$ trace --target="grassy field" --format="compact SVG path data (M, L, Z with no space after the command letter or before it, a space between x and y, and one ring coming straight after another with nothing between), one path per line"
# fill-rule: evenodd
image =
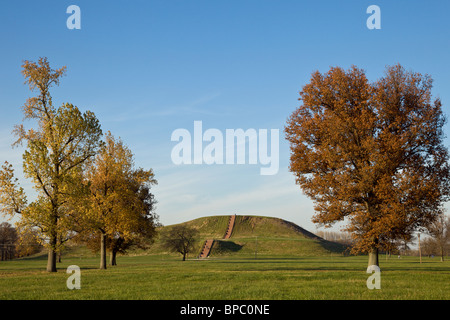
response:
M369 275L365 271L367 264L367 256L322 256L302 257L258 255L257 260L252 256L225 256L200 260L191 259L185 262L181 261L179 256L165 255L118 256L118 266L110 267L106 270L98 270L99 258L88 254L84 257L64 257L63 262L58 264L59 271L55 274L45 273L46 256L0 262L0 299L123 299L196 300L229 299L233 300L260 299L290 300L315 299L421 299L450 299L450 261L440 262L438 258L423 258L421 265L417 257L391 257L387 260L380 256L381 278L381 290L369 290L366 286L366 281ZM69 276L65 271L69 265L78 265L81 269L81 290L68 290L65 282Z

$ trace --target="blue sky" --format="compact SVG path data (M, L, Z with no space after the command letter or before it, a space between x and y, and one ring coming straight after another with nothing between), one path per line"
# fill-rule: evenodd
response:
M0 161L7 160L13 164L24 187L32 194L31 185L21 176L21 148L11 149L13 125L22 122L21 107L30 93L20 73L22 61L47 56L53 68L67 65L67 75L52 92L54 103L70 102L82 109L94 111L105 130L121 137L134 153L137 166L154 169L159 185L153 190L158 203L157 211L163 224L172 224L208 215L247 214L274 216L289 220L313 231L313 203L303 195L289 170L289 146L284 139L283 128L287 118L298 105L298 93L316 69L325 73L331 65L349 68L352 64L365 69L370 80L381 77L386 65L400 63L409 69L431 75L434 80L433 93L442 99L444 110L448 115L450 100L450 35L450 1L370 1L356 0L336 1L200 0L116 1L17 1L2 2L0 13L0 109ZM260 165L173 165L170 155L175 143L169 139L176 128L185 128L192 132L194 120L201 120L204 128L231 129L280 129L280 169L277 175L263 177L259 173ZM68 30L66 8L73 3L81 8L81 30ZM381 8L381 30L368 30L366 8L373 3Z

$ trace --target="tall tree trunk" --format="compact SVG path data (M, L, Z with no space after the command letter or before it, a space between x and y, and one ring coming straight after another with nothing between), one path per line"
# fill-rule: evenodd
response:
M56 235L53 235L50 240L50 245L48 251L47 269L45 270L48 272L57 272L56 263L56 251L57 239Z
M379 267L378 250L378 248L372 248L370 252L369 250L369 257L368 266L375 265Z
M420 232L418 235L418 246L420 263L422 263L422 256L421 252L420 237Z
M370 249L369 250L369 257L368 266L375 265L379 267L378 246L379 241L377 237L374 236L372 240L372 244Z
M110 260L110 265L114 266L117 265L116 260L116 256L117 250L114 249L114 247L111 251Z
M47 272L57 272L56 264L57 258L57 252L56 252L58 241L58 235L56 230L58 225L58 207L54 204L52 204L51 226L53 229L50 234L50 239L48 255L47 268ZM55 187L55 190L57 190L57 187Z
M52 248L50 247L48 250L48 255L47 268L47 272L57 272L56 263L56 251Z
M100 269L106 269L106 235L102 230L101 234L100 253Z

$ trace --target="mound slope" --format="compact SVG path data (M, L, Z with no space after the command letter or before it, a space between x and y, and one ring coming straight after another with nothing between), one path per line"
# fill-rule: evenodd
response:
M297 225L291 222L275 217L239 215L235 217L234 225L231 235L228 239L224 239L230 219L230 215L225 215L221 216L215 216L203 217L182 223L198 230L200 235L198 246L199 255L203 248L205 241L210 239L214 240L209 257L216 257L226 255L244 255L248 256L263 255L284 255L307 256L317 256L328 255L331 253L342 253L347 249L343 245L325 240ZM158 251L158 242L156 242L152 251ZM162 228L170 228L176 225L171 225Z

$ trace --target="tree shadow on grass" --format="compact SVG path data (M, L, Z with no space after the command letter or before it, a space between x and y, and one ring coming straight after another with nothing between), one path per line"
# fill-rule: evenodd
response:
M40 261L47 260L48 258L48 253L43 251L40 252L29 256L26 256L15 259L13 260L15 261Z

